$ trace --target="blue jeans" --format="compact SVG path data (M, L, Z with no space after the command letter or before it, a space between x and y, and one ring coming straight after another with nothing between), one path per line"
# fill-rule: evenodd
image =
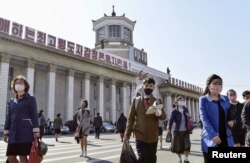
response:
M136 147L139 159L138 157L138 163L156 163L157 158L156 156L157 146L157 142L153 143L148 143L138 140L136 140Z

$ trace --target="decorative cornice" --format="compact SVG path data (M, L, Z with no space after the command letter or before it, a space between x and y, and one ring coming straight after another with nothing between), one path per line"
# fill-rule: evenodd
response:
M36 43L19 38L2 33L0 33L0 39L14 43L25 46L33 48L44 51L54 54L60 55L66 57L75 58L73 59L81 60L85 62L100 66L118 71L124 73L131 75L136 76L136 73L133 72L129 70L121 69L117 67L108 65L103 63L88 59L85 58L80 56L70 54L66 52L62 51L58 49L52 48L47 46L41 45L38 43ZM3 53L2 54L6 54L6 55L10 56L11 54L7 52ZM1 51L0 50L0 55L1 53Z

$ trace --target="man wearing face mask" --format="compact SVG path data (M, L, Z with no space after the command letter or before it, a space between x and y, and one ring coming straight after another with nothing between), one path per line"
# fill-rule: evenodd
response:
M229 119L227 120L233 120L235 121L235 125L232 128L232 132L234 140L235 145L233 146L238 147L243 147L245 143L245 132L242 126L241 113L242 113L243 105L243 104L238 101L237 100L237 95L235 90L231 89L229 91L228 89L227 95L230 101L231 105L230 111L229 114Z
M156 163L157 158L156 157L157 146L158 138L158 120L164 120L166 119L166 115L164 111L164 109L162 109L158 112L156 110L155 114L146 114L146 113L150 106L152 106L155 101L157 101L155 97L152 94L153 91L155 87L155 82L153 78L147 78L143 80L143 89L144 93L139 97L138 106L136 103L136 98L134 98L129 112L127 124L125 133L124 138L125 140L129 140L133 128L133 130L135 135L136 143L136 147L139 158L138 159L138 163Z

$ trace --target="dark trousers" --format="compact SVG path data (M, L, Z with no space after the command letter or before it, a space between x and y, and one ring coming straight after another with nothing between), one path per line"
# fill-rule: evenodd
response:
M157 158L156 156L157 146L157 142L153 143L147 143L142 141L136 140L136 147L139 159L138 157L138 163L156 163Z
M203 151L204 163L208 163L208 153L204 152Z
M40 133L40 137L39 137L40 139L41 141L44 134L45 127L43 126L39 126Z
M99 140L100 132L100 127L96 127L95 130L95 138L98 138Z

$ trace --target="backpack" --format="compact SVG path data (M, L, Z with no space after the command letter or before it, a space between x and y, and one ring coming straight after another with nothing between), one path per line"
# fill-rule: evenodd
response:
M136 113L137 113L139 101L140 101L141 96L138 96L134 98L135 102L135 107ZM157 104L161 104L161 100L159 98L155 98Z

